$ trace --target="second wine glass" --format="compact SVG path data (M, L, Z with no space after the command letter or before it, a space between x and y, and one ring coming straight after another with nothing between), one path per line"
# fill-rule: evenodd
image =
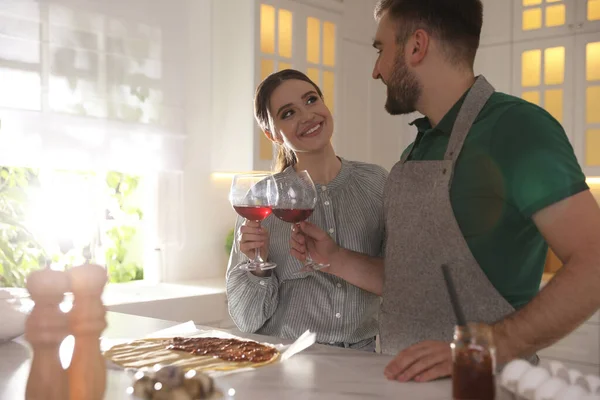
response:
M278 192L278 200L276 205L272 210L273 214L278 218L289 223L296 224L309 218L313 212L318 198L315 185L307 171L298 171L289 173L279 176L275 179ZM315 271L330 266L326 264L321 264L313 261L307 248L306 262L301 271Z

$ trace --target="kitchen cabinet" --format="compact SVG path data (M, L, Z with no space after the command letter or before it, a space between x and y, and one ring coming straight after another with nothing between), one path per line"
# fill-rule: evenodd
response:
M567 35L573 32L579 23L577 10L582 2L578 0L513 0L513 37L515 41L527 40Z
M333 0L318 2L306 0L264 0L260 1L234 0L221 0L213 3L213 21L220 21L212 27L213 44L212 55L214 81L213 102L213 132L217 133L211 164L213 171L227 171L270 170L273 159L273 147L258 127L253 117L253 97L257 86L269 74L287 68L302 70L322 89L326 103L337 121L339 108L338 84L340 77L340 47L338 38L341 31L343 8L341 3Z
M480 48L475 63L475 73L486 75L497 89L523 98L544 108L562 124L586 176L600 176L600 0L514 0L510 2L499 2L492 0L484 0L484 23Z

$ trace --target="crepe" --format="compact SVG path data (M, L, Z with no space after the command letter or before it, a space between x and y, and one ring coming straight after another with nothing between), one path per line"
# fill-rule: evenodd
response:
M276 347L245 340L216 338L147 338L135 340L131 342L116 345L103 353L105 358L122 367L135 369L150 368L157 364L178 366L187 371L193 369L199 371L228 371L250 367L255 368L273 363L279 358L280 354ZM253 352L259 351L266 356L259 361L247 361L242 359L252 359ZM196 343L200 346L196 354L192 354L185 344L193 350ZM219 357L229 358L236 358L237 360L224 359ZM178 346L181 350L173 349Z

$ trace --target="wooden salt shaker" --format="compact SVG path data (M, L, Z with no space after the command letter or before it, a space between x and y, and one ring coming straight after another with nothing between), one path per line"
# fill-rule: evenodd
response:
M73 307L69 316L70 329L75 338L73 357L68 371L70 400L103 400L106 382L106 365L100 350L100 335L107 325L105 317L106 310L102 302L101 296L107 281L107 274L106 269L98 265L88 264L71 268L68 272L71 282L71 287L74 297Z
M69 291L69 278L65 272L48 269L44 269L33 272L28 276L26 286L34 303L34 307L26 321L25 338L31 345L33 349L33 358L26 388L26 400L63 400L68 399L68 389L67 372L62 368L59 355L60 344L68 334L69 330L67 314L63 313L59 306L64 298L64 293Z

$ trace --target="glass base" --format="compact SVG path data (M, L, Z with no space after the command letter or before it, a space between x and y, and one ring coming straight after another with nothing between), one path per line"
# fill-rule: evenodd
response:
M318 271L324 268L326 268L330 266L330 264L322 264L307 260L304 265L302 269L297 272L297 274L302 273L306 273Z
M278 265L276 264L271 262L267 262L249 261L250 262L245 262L237 265L237 267L242 270L247 271L256 271L257 269L262 271L267 270L273 269Z

